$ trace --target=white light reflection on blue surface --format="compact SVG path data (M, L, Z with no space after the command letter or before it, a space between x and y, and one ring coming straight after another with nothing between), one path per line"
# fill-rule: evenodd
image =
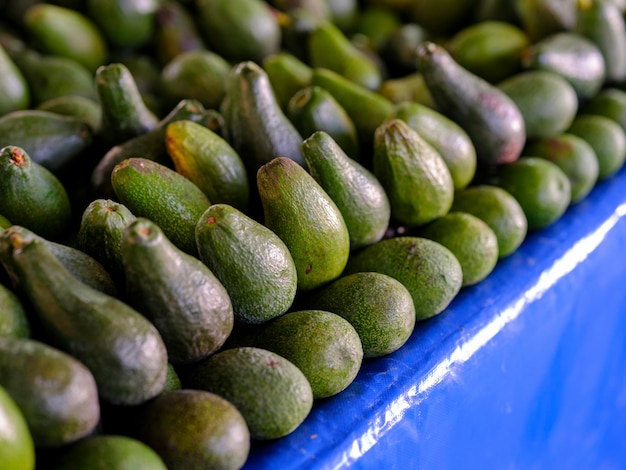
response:
M518 300L495 316L473 336L457 346L451 354L440 362L420 381L387 405L383 414L375 417L374 421L364 434L354 440L349 450L343 454L335 469L343 468L358 460L370 449L391 429L402 420L405 411L418 405L428 396L427 392L440 383L453 372L453 367L466 362L510 323L518 317L527 305L539 299L562 278L570 273L581 263L599 246L610 231L626 214L626 202L617 207L611 216L594 231L577 242L540 275L536 283L530 288Z

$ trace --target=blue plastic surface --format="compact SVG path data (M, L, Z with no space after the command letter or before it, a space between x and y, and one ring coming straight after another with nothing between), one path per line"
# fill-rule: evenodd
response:
M463 290L444 313L418 325L409 342L393 355L365 362L355 382L339 395L316 403L310 416L293 434L273 442L255 443L245 469L419 469L487 468L492 469L626 469L626 236L626 169L616 176L599 184L585 200L574 206L553 226L530 235L515 254L499 262L493 273L480 284Z

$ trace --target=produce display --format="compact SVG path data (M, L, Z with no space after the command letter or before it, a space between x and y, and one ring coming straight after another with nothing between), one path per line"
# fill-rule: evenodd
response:
M322 399L338 395L355 380L363 364L402 349L418 324L444 312L460 291L487 278L500 260L516 252L528 234L556 223L569 207L583 200L599 181L613 177L626 162L626 2L613 0L117 0L0 0L0 469L238 469L244 467L256 442L277 440L295 431Z

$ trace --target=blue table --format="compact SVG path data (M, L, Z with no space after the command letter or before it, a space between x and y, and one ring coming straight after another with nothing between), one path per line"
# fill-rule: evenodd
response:
M245 469L454 469L471 468L494 469L626 469L626 250L626 169L609 180L599 183L587 199L573 207L553 226L530 235L515 255L501 261L489 277L478 285L463 290L444 313L418 325L409 342L401 350L384 358L366 361L353 385L337 396L316 402L313 412L295 432L281 440L254 444Z

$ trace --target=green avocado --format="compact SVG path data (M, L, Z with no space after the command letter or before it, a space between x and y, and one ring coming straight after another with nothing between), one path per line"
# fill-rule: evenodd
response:
M179 173L159 163L143 158L129 158L116 165L111 173L111 183L119 201L129 209L135 216L148 218L157 224L165 234L177 247L190 254L195 255L197 250L195 239L195 227L202 213L210 206L210 202L204 193L192 182Z
M195 233L200 258L220 280L230 295L235 317L239 322L249 324L263 323L286 312L293 302L297 288L297 272L292 256L284 242L271 230L233 207L225 204L216 204L209 207L199 219Z
M83 440L72 446L65 449L58 460L53 466L53 470L82 470L86 469L95 470L167 470L161 458L147 445L133 438L119 435L97 435Z
M436 241L450 250L460 263L463 273L463 286L473 285L481 281L489 275L496 265L498 258L498 240L494 232L487 224L477 217L468 213L460 212L451 212L432 222L419 231L420 236Z
M278 157L260 168L257 175L257 183L264 213L264 225L278 235L288 248L293 258L297 270L298 286L299 290L311 290L331 281L339 276L345 267L350 251L350 241L348 229L339 209L330 197L307 171L290 158Z
M15 402L2 386L0 386L0 468L4 468L14 470L34 470L35 466L35 452L33 440L25 420L23 414Z
M0 338L0 383L22 410L36 447L56 447L74 442L85 437L93 432L100 419L99 395L93 375L84 365L73 357L41 342L27 339L7 338Z
M347 388L355 379L361 367L364 355L363 346L358 333L349 321L334 313L320 310L299 310L290 312L258 327L254 334L253 346L269 350L289 360L300 369L310 384L314 398L318 399L335 395Z
M381 357L389 354L397 350L406 343L413 331L416 322L415 307L409 291L398 281L384 274L373 272L359 272L339 278L335 281L304 301L307 309L323 310L335 313L348 321L355 328L362 342L364 358Z
M242 414L247 424L252 439L259 440L275 439L288 435L296 429L308 415L313 405L313 393L309 382L301 370L286 358L267 350L254 347L230 348L219 352L187 371L182 379L185 386L194 389L205 390L220 396L234 405Z
M350 258L343 275L359 272L376 272L388 275L402 283L410 293L414 302L417 321L423 320L434 316L442 312L450 303L458 293L462 285L462 268L458 260L450 250L437 242L420 237L410 236L405 236L385 239L367 247Z
M124 229L121 244L128 302L151 321L160 333L167 348L169 361L173 364L196 362L209 356L222 346L233 328L233 310L228 292L211 271L198 259L176 248L167 238L159 227L148 219L140 218L131 223Z
M209 468L219 470L236 470L242 468L247 459L250 448L250 433L242 415L233 404L215 394L200 390L184 389L163 394L147 404L141 413L137 438L153 449L161 458L169 470L205 470Z

